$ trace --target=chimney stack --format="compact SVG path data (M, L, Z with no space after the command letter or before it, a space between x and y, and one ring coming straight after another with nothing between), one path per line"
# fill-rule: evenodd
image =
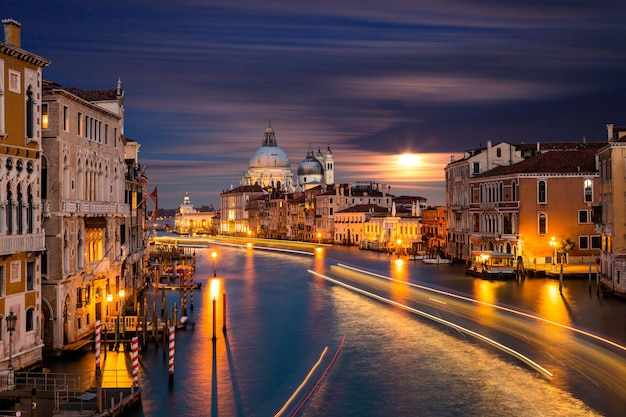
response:
M5 43L20 48L21 46L20 38L21 24L13 19L3 19L2 21L4 28L4 33Z
M614 138L614 125L612 124L607 124L607 131L608 141L612 141Z

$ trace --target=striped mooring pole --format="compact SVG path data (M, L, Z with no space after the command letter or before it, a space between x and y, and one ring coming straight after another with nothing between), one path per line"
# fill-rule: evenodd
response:
M100 370L100 359L101 337L101 322L102 321L98 320L95 325L95 367L97 371Z
M132 375L133 387L139 387L138 378L138 372L139 368L138 357L138 337L136 336L131 339L132 362Z
M171 326L168 328L169 334L169 363L168 361L169 369L169 385L173 387L174 371L174 366L175 344L175 326Z

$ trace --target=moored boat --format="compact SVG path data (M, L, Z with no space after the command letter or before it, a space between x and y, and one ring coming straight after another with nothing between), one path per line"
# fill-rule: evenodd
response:
M451 264L452 260L448 258L443 258L438 255L439 256L437 256L433 258L423 258L422 261L426 264L444 265Z
M158 289L173 290L178 290L185 287L178 283L154 283L153 281L152 285ZM195 283L190 283L186 285L187 289L200 289L201 287L201 283L197 282L193 282Z
M517 275L515 264L515 254L493 251L473 251L471 265L466 269L465 274L486 279L515 279Z

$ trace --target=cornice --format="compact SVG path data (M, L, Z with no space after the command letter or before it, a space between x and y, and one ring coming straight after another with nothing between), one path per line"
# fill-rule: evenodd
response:
M14 57L23 61L29 63L42 67L48 66L52 62L44 58L21 49L11 45L4 43L0 43L0 53L4 54L8 56Z

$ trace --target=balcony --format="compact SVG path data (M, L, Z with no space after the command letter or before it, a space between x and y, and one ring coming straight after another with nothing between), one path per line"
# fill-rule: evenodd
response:
M114 214L121 214L130 215L130 207L128 204L124 204L109 202L79 201L64 201L62 205L62 212L67 213L81 215L85 215Z
M85 270L86 274L90 275L94 275L101 274L107 272L110 268L110 261L108 257L104 257L97 261L87 262L85 266Z
M0 236L0 255L8 255L25 252L41 252L45 251L45 236L42 232L38 234L16 235L10 235Z

